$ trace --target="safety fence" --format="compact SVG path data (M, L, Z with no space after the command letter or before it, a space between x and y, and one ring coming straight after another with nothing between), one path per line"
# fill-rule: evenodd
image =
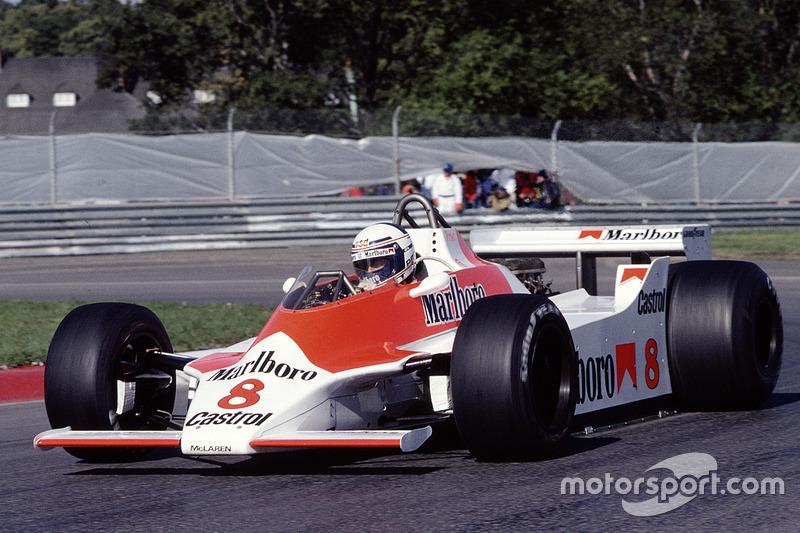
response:
M336 197L251 201L247 202L228 201L120 204L6 206L0 212L0 257L91 254L280 247L348 243L359 230L370 223L390 220L399 196L375 196L358 198ZM448 217L448 221L465 235L472 228L489 225L595 225L706 223L716 230L787 228L800 228L800 203L771 203L684 204L610 204L598 205L582 204L551 211L523 208L499 212L488 209L467 210L462 214Z
M439 174L444 163L451 163L457 171L501 169L534 172L544 169L572 193L588 203L727 202L800 201L800 153L795 142L701 142L699 124L689 142L568 141L560 138L560 128L554 126L550 139L534 137L372 137L348 139L312 135L303 137L234 131L193 135L147 136L128 134L100 134L0 137L0 205L105 202L239 201L333 195L351 189L386 188L398 194L404 181Z

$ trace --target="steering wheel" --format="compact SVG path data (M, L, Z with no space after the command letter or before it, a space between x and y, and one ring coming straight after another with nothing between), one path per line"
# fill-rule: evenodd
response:
M447 228L452 227L444 219L429 199L423 195L418 193L413 193L405 196L399 201L395 210L392 221L394 224L401 225L402 220L406 220L411 228L419 228L420 226L408 211L408 205L415 202L420 204L425 211L428 219L429 227L434 229L442 227Z

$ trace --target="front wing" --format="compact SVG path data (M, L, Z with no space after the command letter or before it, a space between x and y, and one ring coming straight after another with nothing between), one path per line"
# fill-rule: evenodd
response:
M406 430L372 431L296 431L258 437L248 443L253 449L279 448L396 448L408 453L417 449L432 435L432 428L428 426L421 428ZM180 448L182 431L101 431L73 430L69 428L61 428L42 432L34 438L34 444L37 448L44 449L55 447L127 447L164 448ZM199 450L204 453L224 453L230 451L222 449Z

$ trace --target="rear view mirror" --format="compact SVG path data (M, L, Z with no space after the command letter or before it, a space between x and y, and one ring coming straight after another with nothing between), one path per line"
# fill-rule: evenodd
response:
M429 295L448 288L450 283L450 276L444 272L439 272L441 273L434 274L424 279L420 284L420 285L410 290L409 294L413 299L424 295Z
M282 287L283 293L287 294L296 281L296 278L292 277L289 277L284 283Z

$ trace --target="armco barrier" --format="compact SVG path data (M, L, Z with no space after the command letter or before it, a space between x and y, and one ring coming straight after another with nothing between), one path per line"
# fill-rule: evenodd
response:
M344 198L336 197L236 202L220 201L147 204L24 206L6 206L0 209L0 257L146 252L180 250L224 249L251 247L281 247L349 242L360 229L373 222L390 220L398 197L380 196L376 197ZM486 209L467 211L461 215L448 217L449 222L465 233L472 228L489 225L600 225L706 223L716 230L783 228L800 228L800 203L754 203L750 204L676 205L575 205L552 211L525 208L499 212Z

